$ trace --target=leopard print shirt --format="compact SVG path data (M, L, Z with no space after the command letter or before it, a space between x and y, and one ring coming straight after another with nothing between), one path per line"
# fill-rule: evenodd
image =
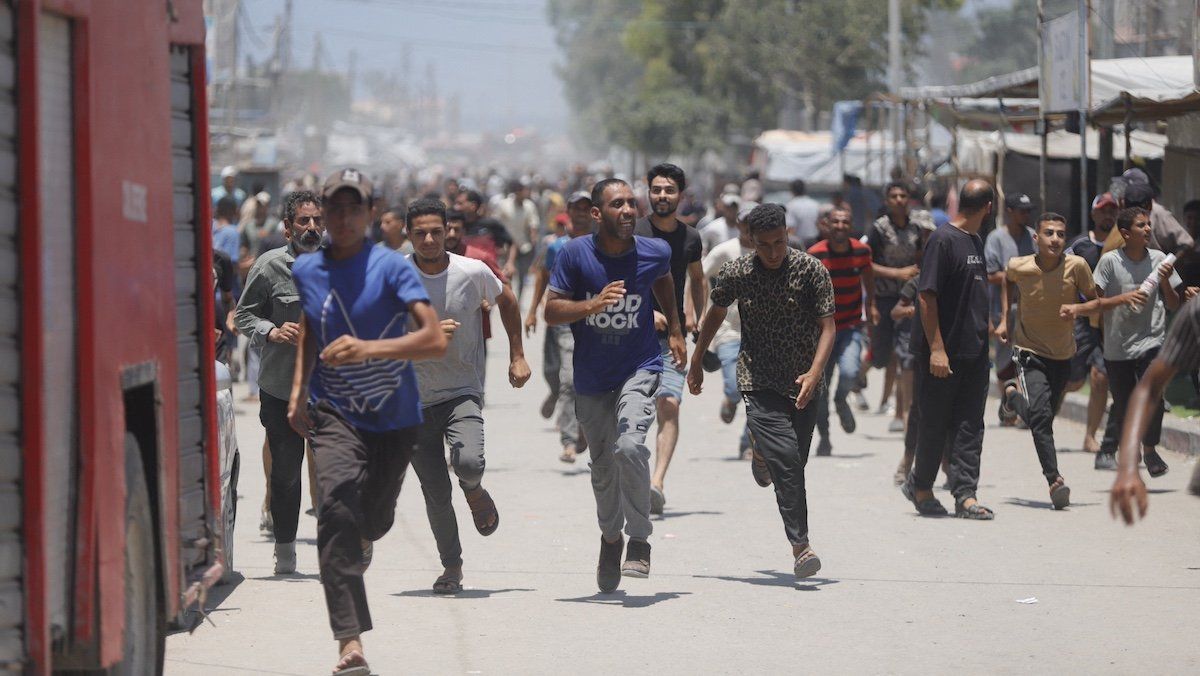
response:
M737 301L742 328L742 338L737 367L738 388L743 392L769 390L791 398L800 394L796 379L811 368L821 333L821 318L832 316L835 308L831 275L818 259L792 248L779 270L769 270L763 267L754 253L727 262L722 268L710 294L713 303L726 308Z

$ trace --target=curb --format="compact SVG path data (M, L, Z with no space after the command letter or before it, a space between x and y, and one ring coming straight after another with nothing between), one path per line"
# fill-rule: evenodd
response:
M1168 413L1163 416L1161 439L1161 447L1180 453L1194 457L1200 456L1200 423L1195 420L1180 418ZM1088 396L1077 393L1067 393L1061 406L1059 416L1080 424L1086 424L1088 403Z

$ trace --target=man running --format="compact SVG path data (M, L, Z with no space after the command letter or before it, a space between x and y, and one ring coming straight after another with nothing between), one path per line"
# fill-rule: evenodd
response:
M548 326L544 340L543 367L550 392L541 409L542 418L552 417L556 408L558 412L557 422L562 450L558 458L565 463L575 463L578 454L586 450L586 440L582 437L576 412L573 368L574 340L569 326ZM591 234L593 229L591 195L583 191L577 191L568 198L567 207L569 222L566 234L552 242L547 248L542 266L537 269L533 296L524 325L527 337L536 328L538 311L547 288L556 260L569 240Z
M1002 385L1001 419L1021 418L1031 432L1053 507L1061 510L1069 505L1070 490L1058 469L1053 426L1070 374L1072 357L1076 349L1073 323L1081 308L1080 299L1091 300L1097 296L1089 267L1083 258L1063 253L1067 227L1065 217L1048 211L1038 219L1035 233L1036 255L1010 258L1004 273L1005 284L1001 291L1001 307L1009 307L1012 299L1016 298L1015 324L1011 341L1017 380L1008 380ZM1002 316L995 332L998 341L1009 342L1009 329L1006 318Z
M993 287L991 291L991 326L995 329L1003 324L1013 326L1014 307L1001 307L1001 298L1005 285L1005 272L1007 264L1013 257L1035 255L1034 230L1028 225L1033 208L1032 200L1024 193L1012 193L1005 198L1005 226L997 228L988 234L985 244L985 260L989 282ZM995 342L995 369L997 381L1002 384L1014 378L1016 367L1012 359L1013 349L1011 343L997 334ZM1009 409L1003 409L1000 416L1001 424L1007 426L1015 423L1016 417L1005 417L1005 414L1014 415Z
M982 221L991 213L995 192L987 181L976 179L967 182L960 191L958 215L948 224L941 227L927 241L918 283L918 325L913 327L912 346L916 359L914 370L914 394L920 407L921 421L913 470L900 489L923 516L944 516L948 512L931 492L947 441L951 435L949 484L955 500L955 515L964 519L993 520L994 512L980 504L976 497L984 432L983 419L989 385L988 324L989 315L987 282L983 243L978 234Z
M652 293L667 317L670 355L677 368L686 362L686 348L680 328L668 245L655 239L633 236L638 205L631 186L617 178L598 181L592 188L592 216L599 226L598 233L570 240L556 258L544 318L549 325L570 324L575 341L574 365L577 413L591 454L591 479L602 537L596 584L602 592L614 592L623 576L648 578L650 570L650 494L649 451L644 441L655 411L652 406L663 368L662 351L654 331L653 309L649 298ZM622 527L630 539L624 565Z
M267 440L269 510L273 526L275 575L292 574L296 568L295 542L301 498L301 470L306 441L288 424L288 405L294 375L301 311L298 294L291 270L297 256L319 250L325 232L320 211L320 199L308 190L291 192L284 200L283 215L287 245L267 252L258 258L250 271L234 317L239 331L248 337L251 349L261 349L261 365L258 376L260 392L260 421L264 428Z
M807 252L819 260L830 273L834 290L836 331L832 353L825 366L824 379L826 386L818 396L816 424L820 439L817 449L817 456L830 456L832 451L829 427L829 390L835 365L839 369L838 385L833 399L842 429L848 434L855 432L856 424L852 408L846 398L858 379L863 345L863 312L866 307L872 325L878 324L878 311L875 306L875 283L869 246L851 236L852 218L848 208L833 208L826 218L826 239L811 246Z
M652 167L647 174L651 211L650 217L637 223L636 236L665 240L671 250L671 265L678 322L689 334L695 330L695 318L703 313L706 294L706 285L702 264L702 243L698 231L675 218L675 213L686 184L685 172L676 165L665 163ZM680 422L679 411L683 393L686 364L681 362L677 365L669 364L670 349L667 330L669 319L661 306L656 305L654 321L659 337L664 363L661 381L656 397L657 431L654 475L651 480L651 510L653 514L662 514L666 502L664 487L665 477L678 441ZM691 314L685 315L684 290L690 280Z
M445 571L433 584L435 594L452 594L462 591L462 548L452 501L452 491L446 460L446 445L450 450L450 461L471 511L476 531L485 536L492 534L499 526L499 515L491 495L481 485L485 467L482 403L485 357L480 308L483 303L496 304L509 341L509 384L520 389L531 375L524 357L520 328L520 317L515 294L481 262L445 251L446 226L444 205L440 200L418 199L408 206L405 224L415 252L408 259L416 264L423 285L450 341L444 359L415 363L422 409L417 448L412 464L422 487L428 517Z
M755 457L752 466L756 480L763 488L773 483L786 537L791 545L795 576L799 579L817 574L822 564L810 545L804 470L818 411L813 398L818 395L835 339L834 292L829 272L815 258L790 247L784 207L777 204L762 204L748 215L749 231L756 253L728 262L723 266L711 293L713 303L703 321L688 377L690 392L700 394L703 382L702 355L724 319L728 307L737 301L741 318L742 338L738 367L739 388L745 398L748 423L754 440Z
M346 169L329 176L322 189L323 210L329 242L325 249L299 258L292 267L303 310L288 417L297 434L309 438L315 455L322 502L318 515L318 541L320 572L331 628L339 646L339 660L333 673L343 676L365 676L369 673L360 634L373 628L362 578L374 550L372 543L390 531L404 473L415 451L422 409L411 361L443 357L447 341L414 267L401 255L369 245L366 239L372 193L370 181L357 169ZM410 318L417 328L406 330Z

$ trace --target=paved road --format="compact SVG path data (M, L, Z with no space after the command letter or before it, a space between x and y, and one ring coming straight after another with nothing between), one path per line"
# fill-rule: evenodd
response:
M539 379L517 392L506 387L499 346L493 341L487 416L489 486L503 514L502 527L488 539L475 534L460 492L456 498L467 564L464 594L435 598L428 590L440 569L415 476L403 488L395 528L377 547L367 580L376 629L365 636L368 655L377 674L834 672L947 673L1111 672L1199 673L1200 653L1195 644L1200 608L1200 500L1183 491L1192 463L1170 453L1171 473L1153 482L1150 519L1132 530L1110 520L1105 493L1114 475L1091 470L1091 456L1078 452L1079 427L1063 422L1057 431L1070 451L1059 458L1076 504L1065 512L1052 512L1028 432L988 425L980 497L998 512L994 523L919 519L891 482L901 443L881 416L863 415L857 435L836 434L834 457L811 459L808 474L812 540L825 565L818 577L797 586L772 493L754 485L748 464L732 459L743 414L729 427L718 420L719 382L711 379L704 395L684 401L684 428L668 482L666 515L655 523L652 576L647 580L623 580L616 595L597 596L594 579L598 534L586 465L567 466L557 461L557 434L536 412L547 389ZM236 567L245 580L220 590L211 625L167 639L167 674L327 674L335 656L317 575L314 518L301 517L298 576L272 577L272 544L259 535L257 510L264 492L258 452L263 436L255 410L243 404L238 424L243 463Z

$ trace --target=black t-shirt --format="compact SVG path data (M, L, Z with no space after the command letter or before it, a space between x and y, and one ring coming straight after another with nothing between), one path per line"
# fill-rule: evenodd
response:
M977 358L988 353L989 288L984 257L984 243L978 235L967 233L947 223L938 228L929 238L926 244L917 288L919 292L931 292L937 295L939 325L947 355L951 359ZM925 355L931 354L923 328L917 318L912 329L912 348L914 352Z
M1085 259L1088 264L1090 269L1094 271L1099 261L1103 248L1103 243L1098 244L1092 241L1089 233L1085 232L1072 241L1065 251L1067 253L1079 256Z
M677 309L681 331L684 325L684 292L688 266L692 263L700 261L702 254L702 241L698 231L694 228L676 219L676 229L670 232L660 230L648 219L644 219L635 224L635 236L657 238L666 241L671 248L671 272L674 283ZM656 299L655 310L661 311Z

